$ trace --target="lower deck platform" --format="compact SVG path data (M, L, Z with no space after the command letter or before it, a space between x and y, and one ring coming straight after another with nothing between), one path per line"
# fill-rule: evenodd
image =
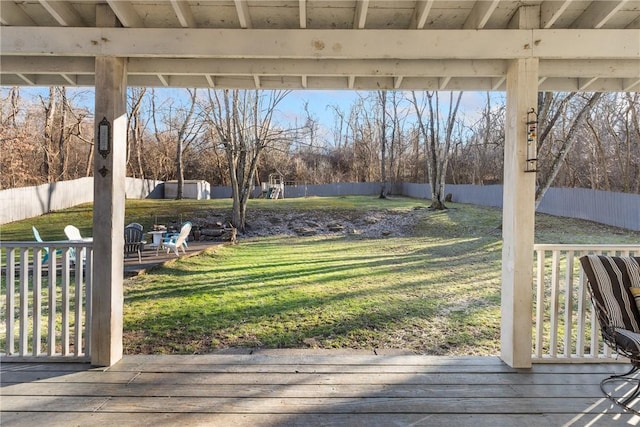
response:
M627 366L618 364L539 364L530 369L512 369L496 357L446 357L305 350L272 350L240 353L184 356L153 355L126 356L111 368L93 368L89 365L72 363L2 363L1 368L0 422L4 426L60 426L77 425L126 426L401 426L573 426L631 426L640 424L640 418L623 412L603 396L599 387L600 380L611 373L624 371Z

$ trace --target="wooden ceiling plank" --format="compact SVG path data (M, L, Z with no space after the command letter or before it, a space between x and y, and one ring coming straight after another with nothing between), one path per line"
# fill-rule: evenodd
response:
M301 29L303 29L307 27L307 8L306 0L299 0L299 24Z
M164 87L169 87L169 79L165 76L161 74L156 74L156 75L158 79Z
M61 26L68 27L78 27L85 26L85 24L80 16L69 3L60 1L54 1L40 0L40 3L47 11Z
M434 0L418 0L411 20L410 29L423 29L426 24L427 19L434 3Z
M133 7L130 1L112 0L107 0L107 2L114 13L122 25L127 28L140 28L144 27L144 23L138 14Z
M8 26L26 26L37 25L28 14L19 6L15 2L2 2L0 9L0 24Z
M546 29L553 28L554 25L558 20L564 13L573 0L566 0L562 1L543 1L540 6L541 27Z
M484 28L493 13L501 0L493 0L489 1L483 0L475 2L474 6L463 26L463 29L480 29Z
M629 91L635 90L636 91L640 90L640 78L636 78L634 79L622 79L622 90L626 92Z
M235 5L237 14L241 28L246 29L251 29L253 27L247 0L234 0Z
M369 0L356 0L356 9L354 18L353 29L364 29L366 25L366 21L369 3Z
M15 74L21 79L28 85L31 86L35 86L36 84L36 82L35 75L27 75L19 73Z
M590 28L598 29L603 27L624 5L629 0L621 0L617 1L593 1L585 11L571 24L571 28Z
M71 76L65 73L60 74L60 75L69 85L74 86L77 84L77 78Z
M189 28L196 28L197 24L194 17L191 9L189 5L186 1L180 0L171 0L171 4L176 15L182 27Z

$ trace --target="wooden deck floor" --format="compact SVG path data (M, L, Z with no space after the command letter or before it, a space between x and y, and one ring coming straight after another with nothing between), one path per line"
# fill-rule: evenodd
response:
M495 357L465 357L461 358L397 355L311 353L296 350L259 352L252 354L228 354L185 356L127 356L110 369L99 369L79 364L38 364L4 363L1 367L0 423L4 426L64 425L163 426L211 425L216 426L474 426L632 426L640 423L640 418L622 412L602 396L598 383L605 374L625 369L619 365L537 365L531 370L511 369Z

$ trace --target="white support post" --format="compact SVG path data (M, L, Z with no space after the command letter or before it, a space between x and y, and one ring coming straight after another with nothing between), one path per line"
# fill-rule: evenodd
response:
M503 228L501 315L501 356L504 362L513 367L522 368L531 367L532 344L532 297L535 196L535 172L526 172L527 138L527 112L533 108L537 111L538 71L538 58L529 58L510 61L507 72L507 102L504 159Z
M93 226L94 255L93 272L91 336L91 363L97 366L111 366L122 358L123 310L123 266L125 191L126 116L126 93L127 83L125 58L100 56L95 59L95 106L96 148L94 156L94 203ZM110 152L103 157L98 151L100 134L99 126L104 118L110 130ZM107 133L103 130L103 139Z

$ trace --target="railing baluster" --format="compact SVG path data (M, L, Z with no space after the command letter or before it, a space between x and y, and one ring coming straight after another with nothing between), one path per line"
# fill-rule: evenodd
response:
M544 327L544 301L545 279L544 272L545 254L545 250L537 250L537 284L536 307L536 331L535 354L537 357L542 358L543 349Z
M75 295L74 299L75 303L74 318L74 352L75 356L79 356L82 352L82 324L83 302L82 296L83 296L82 288L83 284L83 271L84 267L83 262L83 258L85 255L85 249L76 247L76 253L82 255L76 260L75 267L75 277L74 281L75 289Z
M92 272L93 256L93 249L92 247L88 249L86 264L86 270L88 273L85 278L85 331L84 335L85 339L84 346L84 354L87 355L91 354L91 341L92 337L91 330L92 296L92 279L93 275L89 272Z
M63 253L62 260L61 283L61 309L62 313L61 336L61 352L63 356L67 356L69 353L69 340L70 308L69 300L70 298L69 292L70 270L70 250L68 247Z
M6 306L6 353L12 356L15 352L15 274L15 248L7 248L6 269Z
M565 313L564 320L565 324L564 333L565 338L564 341L564 356L568 358L572 356L572 345L573 341L572 337L573 323L573 283L574 277L573 273L574 263L574 252L570 250L565 253L565 268L566 266L565 275L565 299L564 303L565 307Z
M33 335L32 354L35 356L39 356L41 352L41 342L42 332L41 328L42 316L42 248L36 247L38 248L34 248L33 257L33 269L32 273L33 283Z
M48 270L48 292L49 296L48 303L48 337L47 342L48 346L47 351L47 356L53 356L56 352L56 332L57 310L57 266L56 247L49 247Z
M24 357L28 352L28 336L29 314L28 299L29 293L28 278L29 280L28 263L28 248L24 247L20 249L19 287L19 299L20 303L19 314L19 354Z
M586 322L585 312L586 306L585 302L587 299L583 269L580 269L578 287L578 300L577 323L576 357L584 357L584 338Z
M551 357L556 357L557 353L557 348L558 328L559 322L558 315L559 297L558 293L559 287L559 251L555 249L552 253L551 282L551 298L550 307L551 311L550 316L550 337L549 352Z

